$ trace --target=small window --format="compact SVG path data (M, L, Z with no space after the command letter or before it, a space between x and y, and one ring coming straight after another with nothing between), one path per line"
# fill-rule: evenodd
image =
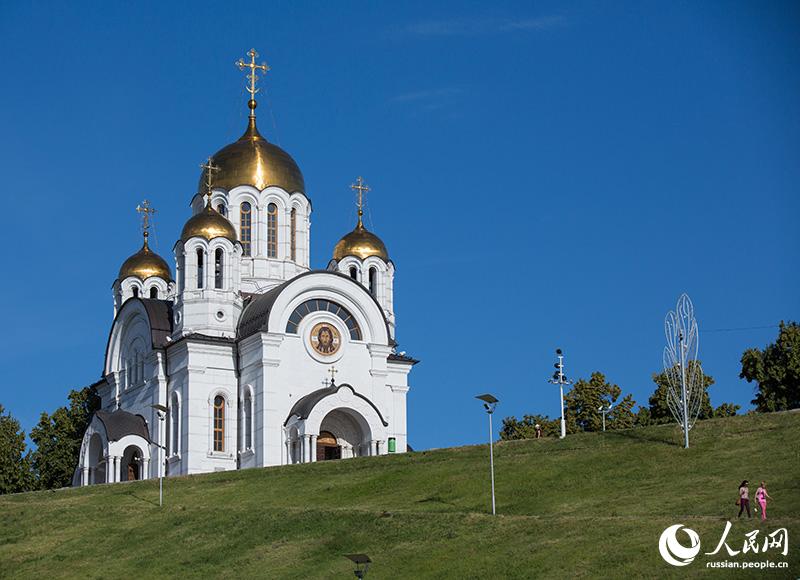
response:
M217 206L217 210L221 215L226 216L227 216L227 211L226 207L224 203L219 203Z
M252 449L252 398L249 392L245 395L244 410L244 432L245 430L244 445L245 449Z
M250 203L246 202L241 203L240 216L240 239L242 246L244 256L251 256L252 226L252 212Z
M139 288L136 286L135 285L132 289L132 295L134 298L138 298L139 296Z
M215 289L223 289L223 251L221 248L217 248L215 252Z
M352 280L357 280L357 269L355 266L351 266L349 270L349 274Z
M369 291L375 298L377 295L377 271L374 267L369 269Z
M158 299L158 288L156 287L151 287L149 295L150 299Z
M179 453L180 421L179 422L180 412L178 398L174 395L171 407L171 443L171 454L175 454Z
M277 258L277 242L278 238L277 231L278 212L276 203L269 203L267 209L267 257L272 258Z
M213 450L216 452L224 452L224 436L225 402L224 398L219 395L214 398L213 421Z
M197 288L201 290L204 286L204 254L203 250L198 248L197 251Z
M297 213L296 208L292 208L290 215L290 258L292 261L296 261L296 225Z

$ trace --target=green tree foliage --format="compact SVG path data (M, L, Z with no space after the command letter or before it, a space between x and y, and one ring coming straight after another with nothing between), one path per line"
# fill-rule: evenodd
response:
M582 431L602 431L602 415L598 409L602 406L607 406L615 402L621 394L621 389L617 385L608 383L602 372L594 372L588 381L581 379L576 382L565 396L565 415L567 431L571 433ZM622 421L624 411L619 414ZM631 406L635 404L630 398ZM607 428L609 427L607 418Z
M627 429L636 426L637 415L632 411L636 403L631 394L628 394L612 408L607 418L607 429Z
M651 416L650 408L645 406L640 406L638 411L637 411L635 423L637 427L645 427L651 425L653 422Z
M764 350L752 348L744 352L741 358L742 369L739 377L751 382L756 381L758 384L756 397L752 402L760 413L800 408L800 326L797 322L781 323L777 341L766 346Z
M535 439L535 425L538 424L542 427L542 437L559 435L559 419L550 419L547 415L536 415L525 415L522 420L517 420L515 416L503 418L503 424L500 434L501 440L508 440L531 439Z
M732 416L736 415L738 410L741 408L740 405L736 405L731 403L723 403L714 410L713 415L715 418L719 418Z
M33 480L30 462L30 454L26 452L25 435L19 422L10 413L6 414L2 405L0 405L0 494L20 492L30 490L33 484Z
M77 463L83 435L93 414L100 406L100 400L93 388L88 387L81 390L72 390L69 394L69 407L59 407L52 415L42 413L39 423L31 430L31 439L38 446L32 455L33 466L39 488L50 489L69 486Z
M656 389L649 399L650 411L650 419L652 424L657 424L673 422L675 420L669 409L667 401L667 396L669 385L666 373L662 371L660 374L653 374L652 378L656 385ZM714 414L708 393L708 389L716 381L709 375L703 373L704 390L703 397L700 408L698 419L707 419L713 417ZM689 361L688 366L696 364L694 361Z

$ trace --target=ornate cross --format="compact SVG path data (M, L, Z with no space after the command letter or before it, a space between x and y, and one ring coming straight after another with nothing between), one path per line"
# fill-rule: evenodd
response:
M151 207L149 201L145 199L141 204L137 205L136 211L141 214L142 224L142 229L144 237L146 242L149 235L150 220L150 216L156 213L155 209Z
M247 54L251 58L250 63L241 58L235 63L241 70L245 70L245 68L250 68L250 73L246 76L250 82L250 86L246 87L251 96L251 100L255 100L255 95L260 89L256 89L257 75L257 71L263 71L264 74L270 70L269 66L264 61L260 64L256 64L256 58L259 56L255 49L250 49Z
M211 201L212 189L212 172L219 171L219 167L214 165L212 157L208 157L206 164L201 164L200 167L206 170L206 184L207 190L206 195L208 198L209 205Z
M335 373L336 375L338 373L338 369L337 371L334 366L331 366L328 371L331 375L331 385L333 385L335 378Z
M364 203L363 202L364 194L370 191L370 187L366 184L361 176L358 176L356 184L351 184L351 190L357 191L358 199L357 205L358 207L358 221L360 227L362 225L363 207Z

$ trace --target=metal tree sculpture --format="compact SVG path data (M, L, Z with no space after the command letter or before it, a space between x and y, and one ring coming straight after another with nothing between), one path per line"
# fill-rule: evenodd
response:
M665 331L667 342L663 355L663 362L668 384L667 395L667 404L676 421L680 424L684 434L684 447L689 448L689 433L699 414L704 395L704 380L702 368L697 358L698 348L698 326L694 316L693 304L685 292L679 298L675 310L667 313L665 320Z

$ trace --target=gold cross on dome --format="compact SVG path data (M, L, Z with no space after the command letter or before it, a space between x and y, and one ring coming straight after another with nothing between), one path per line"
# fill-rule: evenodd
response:
M150 206L150 202L146 199L140 204L136 206L136 211L141 214L143 235L145 239L145 242L149 234L150 222L150 216L156 212L156 210Z
M212 192L212 172L219 171L219 167L214 165L212 157L208 157L206 164L201 164L200 167L206 170L206 189L207 187L206 196L208 197L208 201L210 204Z
M362 224L363 209L364 201L364 194L370 191L370 187L366 184L361 176L359 176L355 184L351 184L351 189L357 192L358 199L357 203L358 209L358 221L360 227Z
M256 89L257 75L257 71L263 71L263 73L269 72L270 68L264 61L260 64L256 64L256 59L259 55L252 47L247 54L251 60L248 62L241 58L235 63L242 71L247 68L251 70L247 77L250 82L249 87L246 87L251 96L251 100L254 100L256 94L260 89Z

